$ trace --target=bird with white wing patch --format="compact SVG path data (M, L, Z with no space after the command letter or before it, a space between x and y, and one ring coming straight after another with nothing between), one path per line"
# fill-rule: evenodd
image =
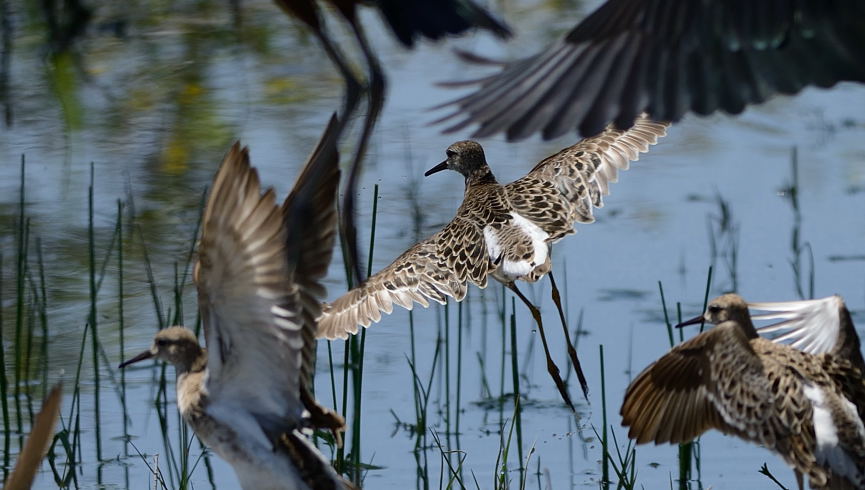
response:
M711 300L704 314L680 325L708 322L714 327L679 345L650 365L632 381L626 392L621 409L622 425L630 427L629 436L639 443L679 443L689 441L712 428L764 446L777 453L794 469L800 489L807 474L812 488L865 488L865 429L862 409L865 398L865 377L854 361L832 352L812 353L761 337L753 324L745 302L739 295L727 294ZM754 307L792 311L802 301L781 306L777 303L750 304Z
M324 307L317 334L330 339L344 338L381 319L381 312L391 313L394 303L410 310L415 302L427 307L430 299L444 305L449 296L460 302L466 295L468 282L484 289L489 275L505 284L528 306L538 327L546 357L547 367L564 401L574 408L558 369L551 357L539 309L522 294L515 284L517 280L533 282L551 271L550 246L574 231L574 223L593 223L593 208L603 206L602 197L609 193L609 183L617 181L618 170L623 170L666 133L667 124L653 121L643 117L625 132L612 127L592 138L588 138L541 161L524 177L505 185L499 184L488 165L481 145L473 141L461 141L453 144L445 151L448 159L426 172L427 176L446 169L457 171L465 177L465 194L455 218L436 234L414 245L389 265L362 284ZM554 299L563 327L569 355L586 396L588 387L568 331L555 282L550 274Z

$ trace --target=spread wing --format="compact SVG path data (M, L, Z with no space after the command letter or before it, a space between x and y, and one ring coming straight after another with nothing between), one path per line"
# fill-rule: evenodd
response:
M588 138L541 161L525 176L505 186L509 202L518 213L530 220L550 235L550 240L554 241L572 232L575 222L589 223L594 221L593 208L603 206L602 196L609 194L609 184L618 180L618 171L628 169L631 161L635 161L664 135L669 124L652 121L644 115L639 118L629 130L620 130L611 126L595 137Z
M775 93L794 94L809 85L828 87L842 80L865 81L865 63L860 51L865 42L865 3L857 0L785 0L768 2L685 0L608 0L564 37L533 56L506 63L498 73L474 81L451 83L455 86L480 85L474 92L446 104L456 109L441 120L460 119L445 131L456 131L474 123L480 124L473 137L490 136L503 130L509 140L519 140L538 132L549 140L575 128L583 135L595 135L611 122L626 129L644 111L659 120L677 121L689 111L704 115L720 110L733 114L741 113L747 105L761 103Z
M778 320L775 322L757 329L760 334L768 337L775 342L790 345L795 348L811 354L829 353L850 361L865 373L865 363L862 359L859 338L849 312L842 298L838 294L820 299L784 302L748 303L749 309L766 312L752 315L753 320Z
M297 291L303 324L303 371L302 378L305 382L311 380L316 348L316 319L321 315L321 300L326 296L326 290L321 281L326 274L332 258L338 219L336 203L339 179L339 157L337 149L337 118L333 115L318 144L311 155L282 207L287 233L286 251L293 279L298 285Z
M327 292L321 281L326 274L331 261L336 234L338 217L336 204L339 179L338 129L339 121L334 114L282 207L287 232L286 243L286 252L292 280L297 284L296 295L302 325L301 334L303 342L301 372L301 401L309 413L309 422L314 427L331 429L339 442L339 431L344 429L344 418L323 406L319 405L312 395L312 383L315 365L317 320L321 313L321 301Z
M729 327L722 325L705 332L675 347L647 368L628 386L620 412L623 426L630 426L629 436L639 443L653 442L657 444L686 442L712 428L734 433L747 433L751 428L747 424L758 424L770 415L766 409L765 383L759 361L738 326Z
M427 307L430 299L443 305L449 296L459 301L465 297L468 281L482 288L487 285L487 276L493 266L490 261L482 230L472 222L458 217L433 236L414 245L381 271L370 277L366 282L329 304L324 305L318 328L318 336L330 339L347 338L348 334L357 333L359 325L366 327L381 319L381 312L391 314L394 304L410 310L415 302Z
M298 297L298 284L292 282L286 250L286 237L283 214L276 203L273 190L269 189L262 194L256 170L250 166L248 150L235 143L225 157L216 175L205 210L196 273L200 308L208 350L208 377L206 386L210 401L215 406L234 404L241 400L246 410L252 411L264 432L274 437L288 429L300 419L303 408L300 399L300 376L304 344L302 311Z

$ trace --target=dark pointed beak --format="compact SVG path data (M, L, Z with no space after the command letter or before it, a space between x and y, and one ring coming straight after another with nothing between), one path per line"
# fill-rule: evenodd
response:
M130 359L119 364L118 368L123 368L134 363L154 357L154 354L149 350L143 352L136 356Z
M433 174L447 169L447 160L445 160L432 168L425 172L424 176L429 176Z
M681 328L689 325L700 324L704 323L705 319L703 315L701 315L696 317L689 320L687 320L676 325L675 324L675 328Z

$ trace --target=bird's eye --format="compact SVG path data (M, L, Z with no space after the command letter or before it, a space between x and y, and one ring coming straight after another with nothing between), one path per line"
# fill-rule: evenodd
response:
M156 345L160 347L166 346L168 343L169 342L165 339L160 338L155 341Z
M721 308L719 305L713 305L715 304L708 306L708 311L711 313L716 313L720 312Z
M446 150L446 154L448 157L452 157L456 155L456 152L450 149L448 149Z

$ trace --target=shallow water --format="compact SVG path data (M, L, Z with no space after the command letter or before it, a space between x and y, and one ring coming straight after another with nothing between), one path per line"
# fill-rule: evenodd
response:
M153 402L158 368L146 367L127 372L129 432L144 459L122 441L122 410L115 386L117 362L146 348L158 325L143 262L142 240L152 262L162 309L171 308L176 264L184 265L195 228L202 195L224 152L235 138L247 144L264 181L284 196L331 112L340 105L340 82L313 40L266 1L243 2L240 29L222 2L181 4L170 11L140 6L121 13L102 8L97 19L128 18L126 38L96 31L83 42L79 59L47 59L38 14L13 4L16 30L10 84L12 120L0 144L0 218L3 261L3 328L7 378L13 375L15 318L15 259L21 154L26 155L25 210L32 240L39 236L44 256L48 303L47 380L64 379L70 395L89 309L87 203L92 161L97 264L101 262L113 234L118 200L132 199L122 213L133 216L141 230L126 233L125 350L120 353L116 256L111 259L97 303L99 341L109 363L100 360L101 463L96 462L93 365L88 337L81 377L81 461L76 480L82 488L148 488L155 454L164 473L169 459ZM594 223L554 246L555 272L566 299L572 329L581 316L584 332L578 349L591 389L588 405L580 399L578 384L571 382L571 397L580 402L576 418L563 406L548 375L529 313L517 303L516 312L524 459L533 445L527 480L529 487L598 487L601 450L591 428L603 426L598 345L605 348L607 414L621 446L627 440L616 413L628 380L669 348L657 283L662 281L671 317L679 300L685 318L700 312L709 265L714 265L711 295L734 289L750 300L780 301L810 295L809 278L813 272L815 296L842 293L858 320L865 300L865 146L865 87L842 83L831 90L808 90L793 98L779 97L738 117L687 118L619 179ZM381 189L372 269L382 268L418 238L432 233L452 216L463 194L462 178L451 172L423 179L422 172L442 160L447 145L470 134L441 135L428 108L459 94L432 84L485 73L454 60L452 46L510 58L536 51L592 6L527 0L499 5L521 37L505 46L482 34L407 52L397 47L373 15L366 18L389 75L390 95L369 152L360 191L362 244L368 240L373 185ZM493 284L485 290L472 289L464 314L461 357L457 351L457 306L450 306L449 365L440 358L433 374L428 425L446 449L460 449L465 484L492 487L501 428L514 412L511 397L498 404L483 397L483 378L494 397L512 392L510 338L502 359L501 285ZM367 332L364 375L361 460L380 467L365 474L366 488L419 488L414 437L395 422L414 420L409 315L400 309ZM715 488L772 488L758 470L764 461L788 488L795 480L782 461L764 449L712 432L701 439L701 484ZM549 142L505 143L501 137L482 140L490 163L502 183L516 179L544 157L577 140L568 136ZM675 446L637 448L637 481L646 488L668 487L678 476ZM445 311L437 307L413 312L418 375L426 384ZM521 287L542 306L557 363L568 366L547 279ZM325 343L320 344L316 390L323 403L332 404ZM439 486L441 455L430 434L426 451L430 486ZM789 199L792 148L798 149L799 222ZM232 470L214 456L209 459L219 489L236 487ZM331 299L346 290L338 253L327 282ZM169 386L168 434L178 453L178 420ZM194 286L185 287L184 322L195 322ZM42 357L34 355L31 379L39 399ZM202 461L192 475L195 488L211 486ZM507 474L514 485L520 478L514 441ZM36 487L55 487L50 470L42 473ZM342 360L343 342L333 342L334 359ZM794 233L807 248L795 254ZM62 410L65 419L72 408L69 394ZM342 368L338 367L336 394L341 394ZM720 201L730 207L723 220ZM192 443L192 462L201 451Z

